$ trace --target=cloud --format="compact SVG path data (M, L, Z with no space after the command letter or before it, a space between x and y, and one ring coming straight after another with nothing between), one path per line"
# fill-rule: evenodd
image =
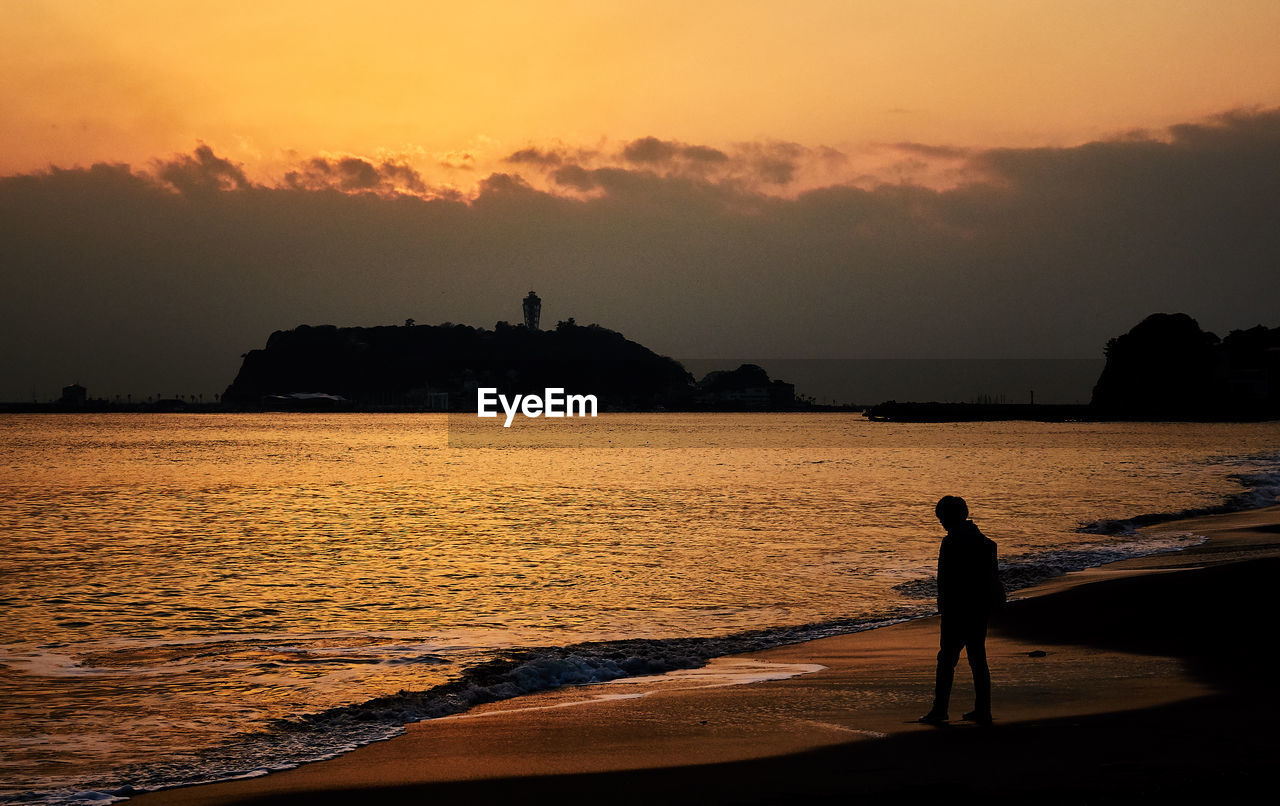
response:
M638 163L659 163L671 160L680 152L681 146L675 142L662 140L651 136L637 139L627 144L622 153L623 157L629 162Z
M1106 341L1154 311L1186 311L1211 330L1279 323L1280 289L1273 276L1280 259L1280 110L1255 110L1074 147L983 150L958 159L964 179L942 189L909 182L809 185L826 160L858 172L861 157L786 143L740 144L722 150L728 159L702 171L678 152L663 161L628 161L620 148L546 168L526 161L483 177L473 195L428 185L410 165L353 155L300 158L280 184L249 184L240 168L203 147L145 170L106 164L0 178L0 341L0 400L52 394L74 379L98 390L154 394L218 390L232 380L242 352L261 345L271 331L304 323L363 324L454 321L485 325L519 318L519 298L536 287L548 318L601 322L667 354L815 357L1097 357ZM654 138L637 153L655 155L693 146ZM890 157L928 160L930 155L890 149ZM786 195L769 190L789 178Z
M941 145L934 145L906 141L894 143L892 147L900 151L925 157L951 160L968 158L973 153L972 149Z
M201 143L192 155L179 155L167 161L158 162L155 175L182 194L207 193L229 190L243 190L251 185L242 168L228 160L215 156L211 147Z
M783 185L788 184L793 180L797 166L794 160L772 157L766 157L757 161L756 166L758 174L763 180L772 184Z
M505 158L506 162L521 164L528 164L545 167L555 167L561 165L564 159L560 152L553 150L546 150L535 147L528 147L512 153Z
M684 158L694 162L703 163L725 163L729 161L729 157L723 152L717 149L711 147L694 145L684 147L680 153Z
M494 173L480 182L480 191L477 198L512 197L527 197L539 194L518 174Z
M476 163L476 159L475 155L468 151L465 152L453 151L441 153L436 155L436 163L440 166L451 169L470 171L475 169Z
M347 190L370 190L376 188L382 179L373 165L362 159L356 158L345 158L337 162L338 172L341 176L342 189Z
M811 150L797 143L781 141L759 143L743 143L738 145L736 151L742 161L748 166L750 173L763 182L774 185L787 185L794 181L803 161L814 154ZM824 153L821 158L829 160L829 155Z
M701 145L690 145L674 141L663 140L649 136L630 141L622 150L622 157L628 162L640 164L651 164L664 163L679 159L696 164L723 164L729 161L728 155L718 149Z
M739 184L772 186L775 190L790 185L809 167L814 175L825 174L830 181L832 171L843 165L843 153L828 147L811 149L796 143L781 141L737 143L728 151L705 145L691 144L649 136L631 141L620 151L621 165L635 165L669 174L700 176L712 181L731 181Z
M408 164L387 160L377 164L360 157L349 156L337 158L314 157L303 162L298 168L286 172L283 185L292 189L317 191L326 190L372 193L384 195L410 194L421 195L429 193L430 189L419 173Z
M821 160L830 165L842 165L848 162L848 155L836 149L826 146L819 146L816 150L816 154Z
M566 165L553 172L552 179L557 185L585 192L596 188L596 181L592 173L578 165Z
M840 181L840 174L848 172L848 156L827 146L808 148L795 143L776 141L734 144L730 149L647 136L632 140L614 149L603 150L575 149L562 145L546 147L530 146L511 153L502 161L548 179L547 189L560 189L571 192L586 192L599 186L591 176L592 171L604 169L645 170L664 176L693 178L711 182L731 182L743 187L752 186L767 192L792 192L803 176L806 186Z
M395 188L403 188L412 193L421 194L428 192L428 187L418 172L407 164L384 161L380 167L382 181Z

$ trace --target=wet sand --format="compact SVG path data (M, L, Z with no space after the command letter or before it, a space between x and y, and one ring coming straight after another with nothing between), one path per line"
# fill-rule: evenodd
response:
M486 706L459 717L412 724L404 735L336 758L264 777L146 794L132 800L140 806L258 803L443 802L779 803L883 795L914 801L966 793L987 799L1085 802L1128 801L1138 796L1222 798L1268 784L1280 747L1276 734L1276 581L1280 576L1280 507L1164 524L1148 532L1191 531L1210 540L1186 551L1130 560L1075 573L1023 591L994 619L988 645L994 683L994 727L978 727L958 720L971 705L972 689L963 657L957 672L950 727L934 728L910 722L929 708L938 625L932 618L715 661L710 670L787 670L794 665L825 668L782 680L702 688L696 676L677 681L641 680L567 689Z

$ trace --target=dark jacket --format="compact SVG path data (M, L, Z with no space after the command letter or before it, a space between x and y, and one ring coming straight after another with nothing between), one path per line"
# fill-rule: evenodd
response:
M1005 593L999 578L996 544L985 536L970 520L948 532L941 542L938 565L938 606L941 614L984 615L1004 603Z

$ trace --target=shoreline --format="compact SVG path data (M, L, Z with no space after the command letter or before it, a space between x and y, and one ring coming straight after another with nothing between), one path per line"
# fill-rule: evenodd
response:
M130 799L145 806L247 803L344 802L364 795L391 802L455 796L476 800L575 796L699 801L772 802L805 796L948 791L967 763L1007 766L969 758L978 747L1025 754L1032 736L1045 752L1022 760L1014 774L976 787L991 797L1041 795L1046 782L1066 775L1078 792L1182 791L1169 776L1179 773L1187 786L1185 751L1166 746L1172 736L1193 747L1212 735L1192 783L1219 786L1223 769L1252 778L1277 747L1269 722L1278 710L1256 694L1274 666L1275 651L1252 621L1275 609L1262 593L1280 568L1280 506L1161 523L1142 532L1194 532L1208 539L1184 550L1128 559L1058 577L1017 592L1015 600L993 620L988 647L995 684L996 727L984 729L958 723L943 730L906 722L928 709L937 636L936 616L717 660L709 668L745 662L808 670L795 676L747 685L664 684L650 677L559 689L481 706L458 716L410 724L403 735L326 760L265 776L139 794ZM951 713L967 711L968 671L961 660ZM1224 714L1233 729L1222 739Z

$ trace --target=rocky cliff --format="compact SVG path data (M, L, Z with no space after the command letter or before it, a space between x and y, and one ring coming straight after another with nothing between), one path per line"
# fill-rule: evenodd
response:
M1160 313L1149 316L1125 334L1109 341L1105 350L1106 364L1093 391L1092 406L1099 417L1126 419L1184 419L1209 420L1268 419L1280 417L1280 328L1257 327L1233 331L1224 338L1203 330L1189 315Z

